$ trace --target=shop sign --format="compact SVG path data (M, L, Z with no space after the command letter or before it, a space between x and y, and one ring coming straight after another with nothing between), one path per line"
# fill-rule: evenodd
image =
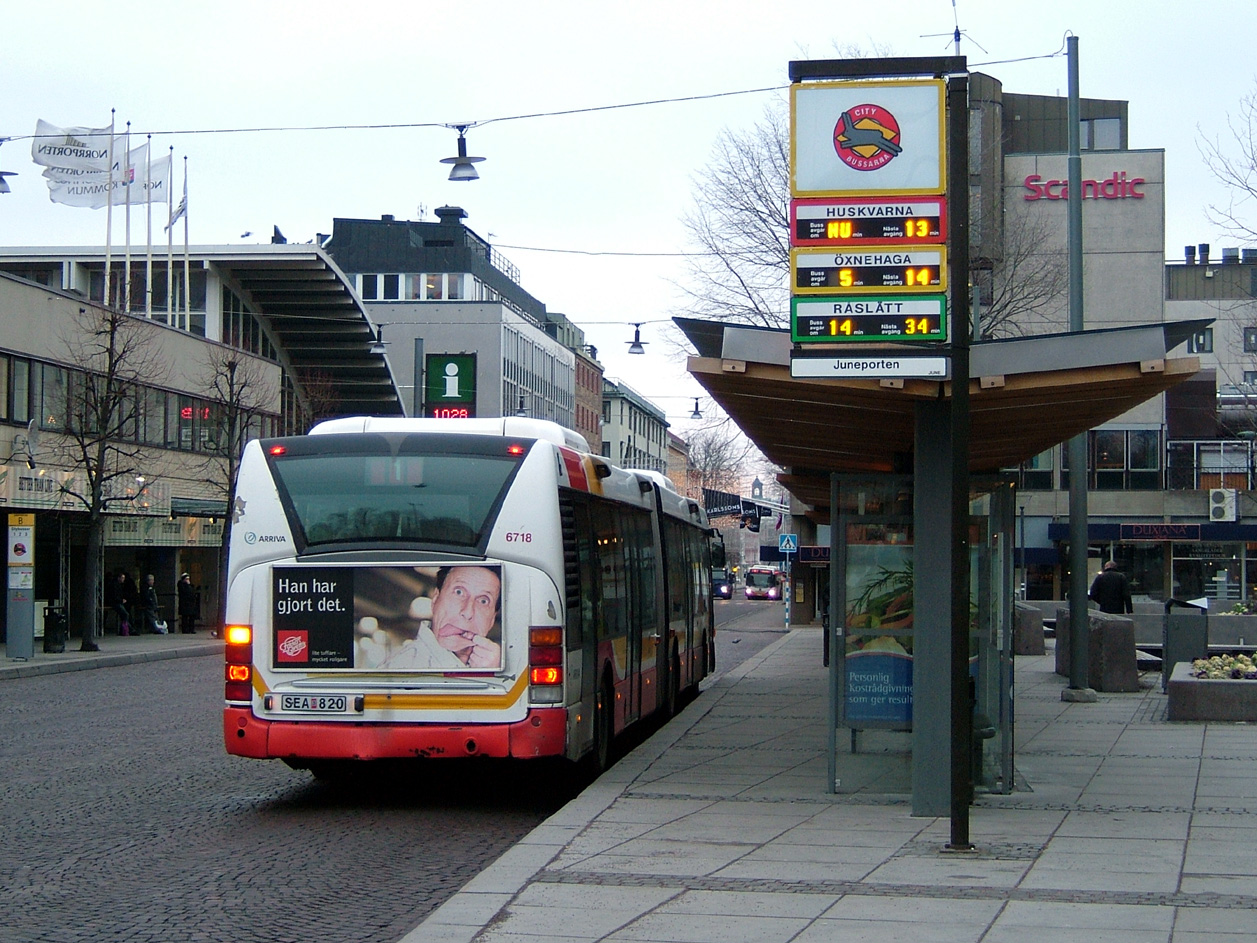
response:
M1086 179L1082 181L1082 198L1111 200L1120 199L1144 199L1145 193L1139 188L1146 183L1146 179L1141 177L1128 177L1126 171L1117 171L1105 180ZM1056 179L1044 180L1040 174L1031 174L1024 178L1023 185L1026 191L1022 198L1027 201L1050 200L1064 200L1068 198L1068 181Z
M1199 541L1201 537L1201 524L1185 523L1121 523L1119 527L1119 541Z

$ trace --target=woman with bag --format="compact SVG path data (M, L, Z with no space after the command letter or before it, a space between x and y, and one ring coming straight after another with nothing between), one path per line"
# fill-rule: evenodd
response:
M148 631L155 634L167 634L168 629L165 622L160 616L160 606L155 587L155 577L152 573L146 577L145 587L142 592L142 604L145 610L146 622Z

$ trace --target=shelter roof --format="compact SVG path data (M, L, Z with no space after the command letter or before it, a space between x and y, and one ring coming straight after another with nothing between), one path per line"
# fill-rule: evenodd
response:
M902 471L913 451L916 404L951 398L952 381L916 379L796 379L791 376L792 341L788 331L678 318L676 322L699 353L688 361L688 370L770 461L787 470L779 479L799 500L817 509L829 506L829 473ZM975 342L970 351L970 473L978 476L1013 467L1059 443L1113 419L1195 374L1201 365L1196 357L1169 358L1168 353L1211 321L1197 320ZM857 354L848 346L839 352L847 356Z

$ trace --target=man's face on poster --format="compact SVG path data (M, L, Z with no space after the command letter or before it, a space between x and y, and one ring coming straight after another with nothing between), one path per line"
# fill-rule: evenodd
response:
M491 656L494 664L500 654L500 647L486 639L496 620L501 589L499 576L493 571L482 567L463 566L451 568L441 589L432 591L432 630L440 645L454 653L464 664L483 663L483 658L475 657L478 652L483 656Z

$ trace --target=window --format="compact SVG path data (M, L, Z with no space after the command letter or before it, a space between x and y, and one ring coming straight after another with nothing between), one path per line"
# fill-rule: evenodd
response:
M1247 370L1243 372L1243 383L1246 385L1252 385L1257 384L1257 370Z
M1121 146L1121 121L1117 118L1084 119L1080 123L1080 149L1085 150L1118 150Z
M461 274L449 274L446 276L447 282L447 300L462 300L464 297L463 282L465 276Z
M1206 328L1193 334L1188 342L1188 353L1213 353L1213 328Z
M11 418L17 422L24 423L30 420L30 361L22 359L14 359L12 363L11 388Z
M400 276L397 274L386 274L382 276L383 280L383 300L399 300L399 286Z
M1257 353L1257 327L1245 327L1243 330L1243 351L1246 353ZM1245 378L1245 382L1251 382L1248 378L1248 374L1246 371Z
M362 300L376 300L378 297L378 276L373 273L371 274L364 274L360 276L361 282L360 293Z
M9 399L8 395L9 387L8 381L9 373L9 358L4 356L0 356L0 420L4 420L8 419L9 415L8 409L9 405Z
M440 274L427 274L425 277L426 300L443 300L444 296L443 291L443 276Z

